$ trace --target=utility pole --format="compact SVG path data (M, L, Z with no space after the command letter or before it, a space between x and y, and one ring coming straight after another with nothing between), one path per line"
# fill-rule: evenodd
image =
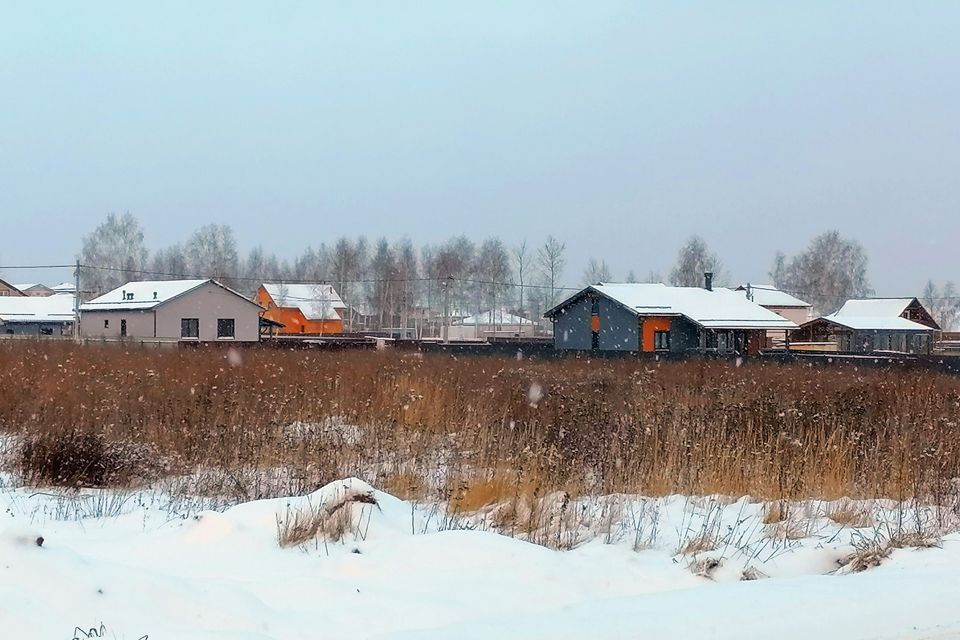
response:
M449 276L441 282L444 290L444 325L442 328L442 335L444 344L449 342L449 285L452 278Z
M74 303L74 319L73 336L76 343L80 342L81 335L80 330L80 267L80 262L78 257L75 266L75 280Z

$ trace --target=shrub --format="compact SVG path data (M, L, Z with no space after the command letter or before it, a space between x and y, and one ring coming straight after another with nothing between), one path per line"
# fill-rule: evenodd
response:
M138 478L146 478L154 472L158 466L155 452L148 446L129 442L111 441L98 434L73 430L60 433L44 433L27 438L20 446L18 460L20 472L25 481L33 485L50 485L72 487L98 487L126 485Z

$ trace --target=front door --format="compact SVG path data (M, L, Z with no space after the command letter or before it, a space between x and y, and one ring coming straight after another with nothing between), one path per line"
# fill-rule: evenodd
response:
M127 320L125 319L121 319L120 326L120 336L122 337L126 337L127 335Z

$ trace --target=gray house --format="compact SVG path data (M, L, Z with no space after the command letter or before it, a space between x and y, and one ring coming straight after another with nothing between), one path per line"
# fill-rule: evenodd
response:
M156 339L185 342L255 342L259 340L260 314L265 310L253 301L213 280L132 281L81 306L80 332L83 338L106 338Z
M727 289L712 289L709 277L705 287L672 287L661 284L605 283L589 286L566 299L545 314L554 323L554 346L559 350L691 353L757 353L765 347L767 331L778 330L784 333L797 327L795 323L747 299L743 293Z
M36 336L41 337L68 336L72 334L74 319L74 296L65 294L60 296L39 297L17 296L0 296L0 335Z
M837 312L804 323L792 336L793 348L800 350L807 348L854 354L891 353L930 354L935 335L941 329L931 315L916 298L849 299Z

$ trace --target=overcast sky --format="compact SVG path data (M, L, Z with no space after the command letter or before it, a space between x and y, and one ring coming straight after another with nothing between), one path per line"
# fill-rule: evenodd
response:
M0 11L0 264L72 261L82 237L109 212L131 211L143 221L151 248L179 241L205 221L233 224L243 253L257 243L291 259L308 245L360 234L435 243L457 233L539 244L549 232L567 242L567 281L578 282L588 257L606 258L616 277L668 270L677 249L690 234L699 232L722 258L735 280L762 282L777 248L792 254L820 232L834 227L860 241L869 252L871 280L879 294L918 294L926 278L960 279L960 2L643 3L639 2L195 2L7 2ZM29 281L40 275L6 271L6 280ZM43 273L51 281L70 275Z

